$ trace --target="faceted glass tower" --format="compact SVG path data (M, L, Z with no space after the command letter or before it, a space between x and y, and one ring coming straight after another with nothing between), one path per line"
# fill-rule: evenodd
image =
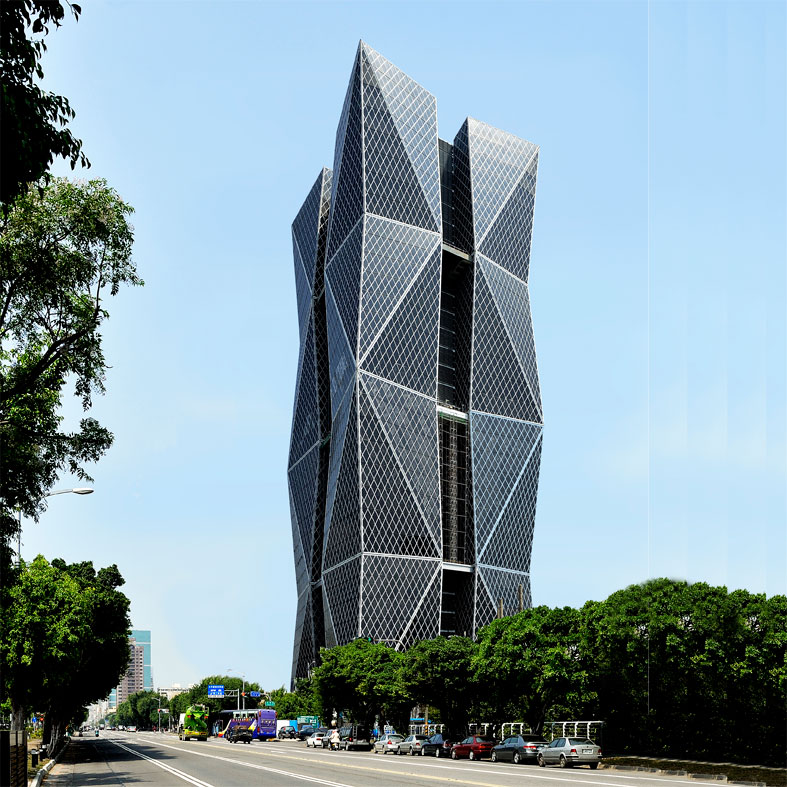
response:
M403 650L418 639L454 634L471 635L496 616L530 606L530 568L543 420L527 284L539 147L468 117L451 145L438 138L435 97L361 41L337 131L334 171L322 170L292 226L301 343L288 471L298 595L292 678L308 675L320 649L367 636Z

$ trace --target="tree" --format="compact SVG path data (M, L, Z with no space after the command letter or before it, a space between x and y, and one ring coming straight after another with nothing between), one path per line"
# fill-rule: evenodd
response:
M46 49L45 40L28 38L28 30L34 35L48 34L51 26L59 27L65 16L65 6L69 7L77 21L82 10L78 4L53 0L4 0L0 5L0 85L3 132L0 144L0 202L6 207L31 184L47 177L47 172L55 157L61 157L70 161L72 170L77 163L89 167L89 162L81 150L82 144L65 125L76 115L66 98L42 90L33 80L43 78L41 59Z
M334 710L346 712L354 722L371 728L376 715L380 715L382 721L387 721L399 729L405 729L409 718L410 700L404 692L399 679L399 670L402 654L380 643L374 643L359 639L345 645L321 651L321 663L314 671L312 679L321 717L325 720L331 717Z
M442 637L418 642L403 654L400 669L401 686L404 693L415 703L425 704L439 711L440 719L452 733L457 734L466 728L477 689L471 665L477 647L471 639L457 636L448 638Z
M492 721L499 722L523 718L534 732L541 732L548 713L555 706L568 713L580 712L592 699L586 663L581 650L580 614L577 610L567 607L560 609L541 606L526 610L510 617L495 620L478 633L478 648L471 661L479 684L488 689L497 717Z
M128 666L129 599L117 589L124 582L115 565L96 572L90 562L69 565L60 559L50 563L39 555L31 564L21 563L17 579L9 591L10 599L0 649L0 657L6 668L7 688L12 710L12 726L16 729L22 728L27 709L44 710L46 719L45 738L56 741L67 724L80 713L83 706L107 696Z
M66 382L72 382L84 409L89 410L93 394L103 393L107 365L103 352L100 328L109 315L105 305L107 297L116 295L123 285L142 285L131 257L133 234L127 218L133 210L102 179L78 184L57 177L40 193L34 188L17 198L8 214L0 217L0 448L3 458L0 468L0 540L4 543L17 531L16 511L36 520L45 506L44 497L64 470L91 481L83 463L97 461L112 444L113 435L93 418L83 418L78 431L61 432L60 407Z
M170 701L170 708L173 719L177 719L178 715L186 710L190 705L203 704L209 708L211 715L215 714L222 710L234 709L243 705L243 698L239 701L234 697L226 697L220 698L208 696L208 685L223 685L226 690L234 690L243 691L244 681L239 677L220 675L215 675L204 678L197 684L185 692L177 695ZM245 705L247 709L257 707L258 701L250 697L250 691L261 692L259 684L255 682L245 681Z
M310 679L301 678L296 680L296 688L294 692L288 692L284 686L268 692L268 700L274 702L278 719L293 719L303 715L317 715L317 702Z

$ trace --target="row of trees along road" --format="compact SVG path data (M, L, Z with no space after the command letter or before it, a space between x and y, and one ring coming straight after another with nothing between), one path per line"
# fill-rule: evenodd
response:
M469 721L501 722L524 721L537 733L548 720L591 719L604 720L604 748L608 752L691 759L784 765L784 747L762 743L783 741L787 711L787 598L661 578L620 590L602 602L588 601L581 609L538 607L493 622L478 632L477 640L457 637L420 641L403 653L363 638L323 652L310 682L301 682L293 696L281 690L283 701L294 703L297 696L325 719L336 709L360 723L371 725L376 715L401 730L407 729L410 709L416 704L430 706L430 720L444 723L456 734L463 734Z
M96 394L103 394L107 367L99 328L108 317L107 301L123 287L142 284L131 258L133 231L128 219L133 209L102 179L77 183L51 175L50 168L57 157L89 167L80 142L67 127L74 114L67 99L40 88L45 37L64 22L68 13L78 19L81 9L77 4L52 0L6 0L0 4L0 89L3 132L0 138L0 538L0 716L11 715L12 728L20 728L30 711L46 711L46 723L54 740L65 722L82 717L81 704L104 697L128 666L128 600L116 589L124 583L115 565L96 572L88 561L69 566L59 560L12 563L12 544L18 532L20 514L35 521L45 509L45 498L63 472L91 482L85 465L97 461L114 442L111 432L86 414L76 430L63 430L61 408L68 385L87 413Z

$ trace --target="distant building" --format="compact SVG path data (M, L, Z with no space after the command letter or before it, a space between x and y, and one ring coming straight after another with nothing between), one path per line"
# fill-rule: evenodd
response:
M292 225L300 346L288 472L298 598L292 677L306 676L317 662L319 650L366 636L401 650L424 638L474 633L496 617L531 605L530 570L543 425L528 285L538 146L468 117L451 143L438 138L435 97L362 41L357 52L337 134L334 169L321 171Z
M114 712L120 704L133 694L142 691L153 691L151 660L151 632L147 630L132 630L129 642L131 659L127 671L118 687L111 691L108 700L108 712Z

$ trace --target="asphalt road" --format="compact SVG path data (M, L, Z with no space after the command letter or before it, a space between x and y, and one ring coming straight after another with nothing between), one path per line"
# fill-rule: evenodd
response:
M108 732L97 738L74 739L63 761L57 765L45 783L46 787L137 787L141 785L213 787L248 787L253 784L268 787L304 787L310 783L332 787L442 787L563 787L591 785L595 787L679 787L688 785L718 787L718 782L705 782L655 774L624 774L609 770L542 768L532 765L493 764L488 761L479 762L443 760L431 758L306 749L303 743L292 741L254 742L250 744L230 744L223 740L179 741L176 736L151 733L124 734Z

